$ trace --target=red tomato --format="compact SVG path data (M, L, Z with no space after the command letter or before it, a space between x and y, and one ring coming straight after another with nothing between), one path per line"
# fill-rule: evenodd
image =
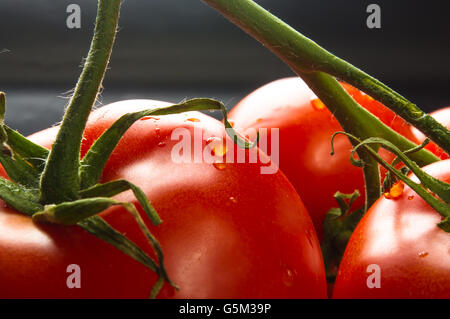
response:
M450 107L446 107L430 113L430 115L443 125L450 129ZM446 159L450 158L449 155L433 142L430 142L425 148L429 150L442 159ZM412 127L412 132L416 138L420 143L424 141L426 137L424 134L414 127Z
M338 136L335 140L335 155L330 155L331 148L330 143L332 134L337 131L343 131L338 122L316 96L300 78L284 78L270 83L258 89L239 102L230 113L229 117L234 123L234 128L243 132L251 128L279 128L279 165L298 192L310 214L320 239L321 238L323 217L330 208L337 207L336 201L333 197L336 191L351 193L356 189L361 192L361 196L355 204L355 208L362 205L364 198L364 183L362 170L352 165L349 160L351 145L345 136ZM355 100L395 130L408 137L412 138L409 126L394 113L372 98L347 84L343 84L346 90L352 95ZM393 159L389 153L383 152L385 159ZM269 151L272 147L270 143L271 138L269 129Z
M261 163L250 163L216 165L205 163L174 163L170 153L178 140L171 140L171 133L175 128L184 127L193 135L194 128L213 136L224 136L223 124L201 113L192 112L183 114L143 119L134 124L123 137L110 159L104 171L103 182L119 179L125 179L140 186L147 195L163 220L163 224L157 227L149 226L161 243L169 276L181 288L178 292L166 283L160 294L159 298L327 298L323 263L319 245L312 222L298 195L287 179L280 171L271 175L260 175ZM0 215L0 297L120 297L147 298L156 278L156 274L79 228L54 225L35 225L31 219L8 208L2 208ZM93 112L87 125L82 150L83 154L100 134L124 113L163 105L167 103L145 100L117 102ZM114 207L101 214L103 218L152 255L151 249L132 217L120 207ZM67 289L66 284L68 264L78 264L81 268L81 289ZM56 127L34 134L31 139L49 148L56 134ZM119 200L137 202L130 191L116 196ZM203 137L200 144L204 147L208 141ZM260 152L255 148L250 152Z
M373 205L360 222L352 236L347 247L338 272L335 284L333 298L450 298L450 235L436 226L442 219L440 215L409 187L405 186L403 194L395 199L389 199L382 197ZM429 174L446 182L450 182L450 159L429 165L425 169ZM379 280L380 288L369 288L367 282L373 287L377 275L380 275Z

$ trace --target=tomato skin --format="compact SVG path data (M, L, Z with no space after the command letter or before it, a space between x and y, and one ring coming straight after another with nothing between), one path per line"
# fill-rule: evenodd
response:
M160 227L149 226L163 247L167 270L173 281L182 288L177 292L166 283L158 298L327 298L323 262L318 241L311 221L299 197L284 175L280 171L272 175L260 175L260 164L238 164L228 163L222 171L207 163L173 163L170 150L176 142L169 138L174 128L185 127L192 133L195 126L212 135L223 135L223 124L203 114L193 112L137 121L120 140L104 171L102 182L121 178L141 186L164 221ZM34 225L30 219L8 209L2 209L0 217L0 297L56 297L60 298L85 297L147 298L156 277L152 272L79 228L53 225ZM115 103L97 110L91 115L85 132L82 150L82 155L99 135L124 113L168 104L147 100L136 100ZM152 255L151 249L133 219L121 207L114 207L101 214L104 219ZM80 264L82 273L82 289L67 289L65 285L67 276L66 268L69 263ZM31 139L49 148L57 131L52 128L33 135ZM119 200L137 202L130 191L114 197ZM192 122L188 118L195 118L200 121Z
M335 155L330 155L331 148L330 144L332 133L343 130L329 110L318 100L316 96L300 78L291 77L274 81L254 91L237 104L230 113L229 117L234 123L234 128L243 132L251 128L279 128L279 165L298 192L310 214L319 237L322 238L322 220L327 211L337 205L333 195L338 191L345 193L353 193L356 188L360 191L361 196L355 203L355 208L361 206L364 202L364 181L361 169L353 166L349 160L351 145L346 137L341 135L335 138ZM408 124L380 103L347 84L342 84L348 93L359 103L385 123L403 135L415 141ZM384 158L389 159L393 158L389 153L380 151ZM268 150L271 150L270 133L268 138L269 144Z
M398 199L389 199L382 197L371 207L358 225L350 240L340 265L335 284L333 298L450 298L450 235L436 226L442 219L440 215L409 187L405 186L404 192ZM424 168L429 174L446 182L450 182L450 160L446 160L435 163ZM372 264L379 265L381 272L380 288L368 288L366 282L371 273L366 271L367 267Z
M450 107L447 107L440 109L429 114L439 122L449 129L450 129ZM424 147L433 153L437 156L442 159L446 159L450 158L450 156L438 146L435 143L431 142ZM414 127L412 127L411 130L415 137L420 143L424 141L426 137L424 134Z

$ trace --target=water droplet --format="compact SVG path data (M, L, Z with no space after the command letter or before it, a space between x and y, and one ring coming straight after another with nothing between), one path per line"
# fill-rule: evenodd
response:
M231 202L236 204L238 202L236 198L232 196L229 198Z
M402 181L398 181L400 182L395 183L388 192L384 193L384 197L388 199L395 199L399 197L403 194L404 187L404 183Z
M216 156L223 157L227 152L226 142L222 139L217 137L209 137L206 142L209 147L210 147L212 155Z
M311 104L314 109L318 110L322 110L326 108L325 104L319 99L313 99L315 100L311 100Z
M167 144L163 141L162 141L158 143L158 146L161 147L165 146Z
M422 252L421 252L417 255L422 258L423 258L429 255L429 253L424 251Z
M200 120L196 118L189 118L187 119L186 120L186 121L195 122L200 122Z
M214 162L213 165L216 169L220 170L224 170L226 168L226 164L222 162Z
M287 287L291 287L294 283L294 274L292 270L291 269L287 269L283 272L282 277L282 281Z
M155 127L155 132L158 133L160 132L160 128L159 127Z
M414 199L414 195L410 195L409 197L408 195L408 200L413 200Z
M140 119L141 121L153 119L155 121L159 120L159 118L150 116L145 116L147 117L143 117Z

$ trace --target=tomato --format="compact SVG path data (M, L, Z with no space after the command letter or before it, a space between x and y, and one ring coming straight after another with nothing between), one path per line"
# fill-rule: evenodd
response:
M351 145L345 136L338 136L335 140L335 154L331 156L330 138L334 132L343 130L331 113L300 78L285 78L270 83L254 91L237 104L228 116L234 123L234 129L244 132L250 128L279 128L279 166L286 175L298 192L309 212L320 238L322 233L322 221L324 216L329 209L338 206L333 196L337 190L346 193L352 193L356 188L361 192L361 196L355 203L355 207L362 206L364 197L364 182L362 170L353 166L349 160ZM394 113L372 98L347 84L343 84L346 90L352 95L354 99L388 125L405 136L413 139L409 126ZM270 143L271 138L269 129L268 144L268 151L273 147ZM386 151L383 156L387 159L393 159Z
M196 129L212 136L224 136L223 124L207 115L195 112L181 114L143 119L134 124L123 137L108 162L102 177L102 182L125 179L141 187L153 204L164 222L158 227L148 226L162 244L165 255L165 263L169 276L181 288L178 292L166 283L158 297L163 298L326 298L326 286L323 263L318 240L309 216L297 193L280 170L274 174L260 174L261 163L227 163L219 165L208 163L174 163L171 150L179 140L171 140L171 134L175 128L184 128L193 135ZM156 277L153 272L78 227L34 224L31 219L8 208L2 202L0 214L0 297L84 297L147 298ZM82 150L83 155L91 144L124 113L166 105L166 103L147 100L133 100L115 103L97 110L91 114L85 132ZM101 213L101 217L153 256L152 250L131 216L120 207L114 207ZM66 271L68 264L78 264L81 269L81 288L68 289L65 282L69 275ZM46 147L50 147L58 128L52 128L30 136L32 140ZM130 191L114 197L121 201L137 202ZM269 159L256 148L246 152L258 152L262 158ZM199 141L204 148L208 141L205 137ZM194 140L188 142L194 149Z
M344 254L336 279L333 298L450 298L450 235L436 226L442 219L440 215L409 187L405 186L403 194L395 199L380 198L369 210L358 225L351 238ZM450 160L445 160L426 166L425 171L429 174L446 182L450 182ZM375 277L367 278L372 275L380 275L379 279L380 288L368 288L367 281L373 286ZM374 265L380 269L375 270Z
M430 113L430 115L443 125L450 129L450 107L446 107ZM446 159L450 158L449 155L433 142L430 142L425 148L429 150L442 159ZM412 132L420 143L424 141L426 137L424 134L414 127L412 127Z

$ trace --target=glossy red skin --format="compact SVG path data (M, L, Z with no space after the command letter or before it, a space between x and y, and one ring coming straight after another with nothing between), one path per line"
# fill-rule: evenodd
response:
M360 222L352 236L347 247L338 272L333 293L333 298L450 298L450 234L445 232L436 226L442 219L440 215L409 187L405 186L404 193L397 199L387 199L382 197L373 205ZM425 170L430 174L446 182L450 182L450 159L427 166ZM381 288L375 288L369 289L366 284L367 277L371 274L366 272L367 266L371 264L378 264L381 270Z
M344 193L352 193L357 188L361 193L361 197L354 203L355 207L362 206L364 197L364 182L362 170L352 165L349 158L351 149L351 144L345 136L341 135L335 139L335 155L330 155L331 148L330 144L332 133L343 130L337 121L326 107L319 109L315 107L312 102L317 97L300 78L293 77L278 80L270 83L254 91L235 106L228 116L234 123L236 129L244 132L249 128L279 128L280 144L279 166L294 186L302 199L310 214L319 237L322 238L322 221L324 216L329 209L338 206L333 196L338 190ZM384 106L351 86L343 84L347 91L363 106L385 123L403 135L413 140L409 125ZM392 155L386 152L382 152L384 159L392 159ZM268 140L270 146L270 136Z
M430 115L443 125L449 129L450 129L450 107L446 107L430 113ZM425 148L431 151L437 156L442 159L446 159L450 158L450 156L434 143L430 142ZM416 138L420 143L424 141L426 137L424 134L414 127L412 127L412 132Z
M139 185L145 192L164 221L160 227L150 227L163 246L167 270L173 281L182 288L177 292L166 283L158 298L327 298L323 263L317 238L309 216L294 188L280 171L273 175L261 175L259 171L261 164L227 164L223 171L207 163L175 164L169 156L174 142L169 139L172 129L179 127L192 128L199 127L211 134L223 134L223 124L203 114L192 112L188 114L165 116L157 120L150 119L139 121L130 128L117 146L106 167L102 178L104 182L122 178ZM143 266L78 228L53 225L37 226L27 217L4 207L0 214L0 297L26 297L147 298L156 276ZM124 113L167 104L146 100L136 100L116 103L99 109L91 115L85 134L82 154L97 137ZM111 208L100 215L111 224L152 254L148 244L131 217L122 208ZM66 266L71 263L80 264L82 272L82 289L66 289ZM57 129L53 128L33 135L32 139L48 148L52 142ZM129 191L115 197L122 201L136 201ZM187 121L194 117L201 122Z

